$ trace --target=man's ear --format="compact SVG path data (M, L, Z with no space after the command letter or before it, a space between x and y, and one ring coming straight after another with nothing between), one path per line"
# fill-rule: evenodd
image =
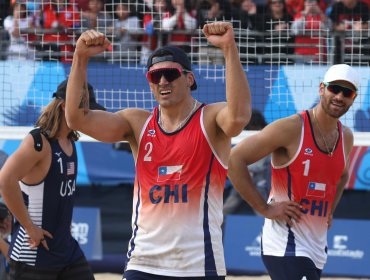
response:
M194 74L191 72L190 71L187 75L187 84L189 88L194 84L195 80Z
M320 86L319 91L320 97L324 95L325 85L322 83L320 83Z

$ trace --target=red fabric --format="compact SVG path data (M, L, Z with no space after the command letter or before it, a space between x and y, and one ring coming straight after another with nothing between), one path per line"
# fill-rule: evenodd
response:
M169 39L169 43L177 44L181 45L181 43L191 42L191 35L179 34L171 34ZM175 31L184 30L185 30L185 26L184 21L182 16L181 15L178 19L177 25ZM174 15L172 15L169 12L165 13L163 18L169 18ZM192 16L191 14L190 16Z
M304 29L306 32L306 36L296 36L294 41L298 44L309 44L312 46L316 46L318 47L295 47L295 54L308 55L317 55L326 53L324 45L325 43L325 39L319 38L315 33L319 32L321 25L321 15L312 15L304 16L300 14L296 17L297 19L305 17L305 25ZM321 46L321 50L319 46L318 48L319 43ZM310 31L312 31L312 38Z
M48 29L53 29L53 22L58 22L60 27L61 26L64 28L71 28L80 25L80 15L77 9L73 5L69 5L62 10L58 14L56 6L50 4L45 7L42 12L43 18L43 28ZM48 42L67 41L71 40L67 34L62 34L56 33L58 34L45 34L43 40L43 41Z
M47 29L51 29L55 28L54 24L58 21L58 26L64 28L71 28L80 26L80 15L78 11L73 4L68 5L62 10L58 12L57 7L51 4L50 5L46 5L42 12L43 20L43 28ZM43 38L43 42L61 42L60 49L62 53L61 62L72 61L72 55L67 53L73 53L74 49L73 45L69 44L63 44L63 42L68 42L72 39L69 34L64 34L64 30L60 33L48 34L44 34Z
M294 16L298 14L302 11L304 10L304 1L306 0L286 0L286 6L289 14L293 15ZM327 1L324 1L320 0L319 3L319 5L322 11L326 11L327 7L328 9L328 5Z
M89 0L74 0L73 2L77 4L77 6L80 10L85 11L89 9Z
M274 196L278 197L278 195L285 196L290 190L293 200L299 203L303 200L310 201L315 200L319 201L323 200L328 202L329 210L335 197L337 186L345 166L345 160L344 147L341 122L338 120L338 132L340 136L336 145L332 156L329 156L326 151L319 149L313 136L311 121L308 116L307 112L300 113L304 122L304 128L300 146L296 154L295 158L283 167L272 168L272 185ZM325 188L317 187L319 184L325 184ZM312 182L316 188L312 188ZM320 137L318 134L314 137ZM314 190L319 189L316 193ZM316 196L318 191L319 197ZM324 190L324 194L320 193Z
M146 43L149 43L149 49L151 50L155 50L157 47L158 39L159 38L155 35L150 36L145 34L142 38L142 41ZM152 21L152 17L151 14L145 14L143 18L143 25L145 31L146 26Z

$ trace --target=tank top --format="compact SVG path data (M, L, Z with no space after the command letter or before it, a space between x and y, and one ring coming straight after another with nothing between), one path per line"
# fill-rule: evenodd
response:
M277 202L291 200L297 202L303 207L301 219L299 223L295 223L294 227L289 227L286 223L274 220L265 219L262 238L262 254L276 256L302 256L309 257L314 263L317 268L322 270L327 258L327 220L335 197L337 186L345 166L345 157L342 127L338 120L338 129L339 137L332 156L318 147L314 137L312 125L308 111L300 113L302 121L301 136L300 143L295 155L287 164L280 166L272 166L272 190L268 200Z
M180 130L167 134L158 124L158 108L154 109L143 128L140 137L138 155L136 162L136 174L134 190L132 225L132 237L129 243L127 270L131 269L158 275L178 277L191 276L224 276L226 272L224 260L221 225L223 221L222 211L224 186L227 173L227 166L223 165L211 145L203 124L203 104Z
M71 235L71 230L72 216L75 196L77 169L77 158L75 145L72 139L73 151L71 156L66 155L60 146L57 140L48 140L51 147L51 153L52 159L49 171L44 179L39 183L35 185L28 185L22 182L19 182L25 203L33 223L49 232L53 235L53 239L45 237L49 248L49 252L42 246L31 249L29 245L29 237L24 228L16 221L12 236L12 241L10 247L10 258L15 261L38 267L53 268L63 267L72 263L83 255L82 251L78 243Z

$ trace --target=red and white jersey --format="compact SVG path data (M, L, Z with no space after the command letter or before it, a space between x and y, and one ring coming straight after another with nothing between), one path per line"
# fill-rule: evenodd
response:
M274 220L266 219L263 229L262 242L262 254L276 256L305 256L310 258L319 269L323 269L325 263L327 258L327 221L336 192L337 186L345 166L345 157L343 137L341 124L338 120L338 129L339 137L332 157L326 152L321 150L316 143L313 133L311 120L308 111L301 113L302 123L302 129L300 143L295 156L286 164L282 166L272 166L272 186L269 201L273 201L278 202L290 200L295 201L303 207L301 219L299 223L295 223L293 227L290 227L285 223Z
M194 277L207 276L226 275L222 237L221 225L223 221L222 211L224 186L227 174L227 168L218 157L210 143L203 124L203 105L193 115L181 129L172 133L165 133L158 124L158 107L149 117L141 133L136 167L137 174L135 180L133 204L132 229L133 233L129 244L127 270L135 270L158 275L179 277L190 276Z

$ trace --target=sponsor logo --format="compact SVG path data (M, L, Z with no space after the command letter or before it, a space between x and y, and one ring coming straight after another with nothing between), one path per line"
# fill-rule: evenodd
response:
M310 148L305 148L304 151L304 155L313 156L313 150Z
M357 250L349 249L347 244L349 241L349 236L347 235L334 235L333 238L333 248L328 249L328 254L329 256L338 257L345 257L353 259L363 259L365 252L362 250Z
M153 129L149 129L148 132L147 136L151 137L155 137L156 135L156 131Z
M83 245L88 243L89 224L87 223L76 223L72 222L71 233L73 237L77 240L80 245Z
M260 233L259 235L255 237L255 238L251 243L250 245L245 247L244 249L249 255L254 257L256 256L260 257L261 255L261 242L262 234Z

